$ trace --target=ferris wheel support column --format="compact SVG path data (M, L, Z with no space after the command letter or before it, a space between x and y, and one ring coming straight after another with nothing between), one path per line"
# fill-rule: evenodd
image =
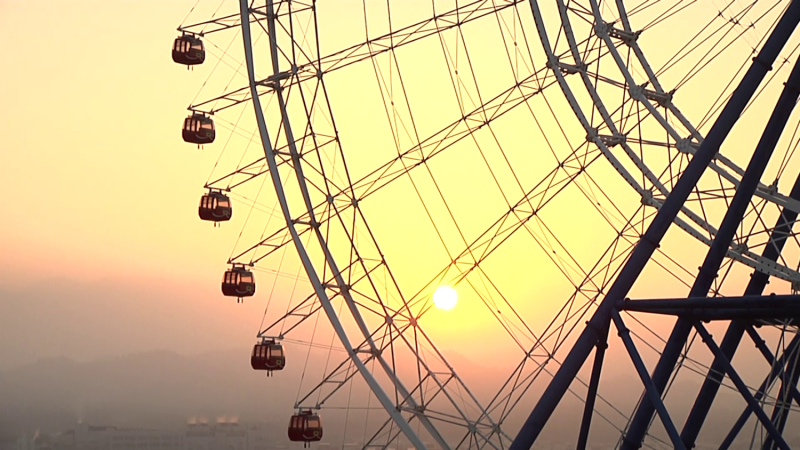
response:
M275 153L272 147L258 93L255 74L249 16L250 12L248 0L240 0L240 17L245 55L249 82L249 86L265 157L269 166L269 172L293 242L315 292L333 328L354 364L384 408L413 445L419 450L425 450L425 445L400 413L358 356L349 339L332 305L293 223L278 170Z
M759 401L755 399L748 387L737 373L729 361L721 353L713 338L702 323L703 322L695 320L693 325L703 341L716 356L722 360L725 367L725 371L737 389L746 401L750 409L755 412L763 427L767 430L768 436L772 438L781 450L791 450L791 448L777 429L774 424L766 414Z
M681 437L687 448L693 448L723 379L723 371L722 362L715 359L712 364L687 418L683 429L681 433ZM771 234L768 245L764 248L762 255L766 260L777 261L790 234L798 213L784 207ZM731 322L720 344L720 348L727 359L731 361L745 332L746 323L740 320ZM743 295L761 295L770 278L768 274L758 271L754 271ZM800 174L794 184L790 193L790 198L800 201Z
M800 20L800 1L792 1L738 86L685 170L633 251L606 295L578 338L511 445L510 450L529 450L594 347L599 336L598 331L608 324L616 301L626 296L707 167L718 152L719 148L736 122Z
M582 126L603 154L634 190L644 197L644 189L621 164L587 118L565 78L561 58L555 54L548 38L543 17L537 2L531 2L532 13L549 66L554 69L553 74ZM622 136L615 121L610 115L586 70L587 65L574 34L569 17L567 3L563 0L557 0L563 34L568 42L573 63L596 109L612 136ZM681 211L687 218L679 217L675 219L677 225L709 247L717 230L701 215L684 206ZM772 276L791 279L792 283L800 279L800 272L784 267L779 271L748 249L738 251L730 250L729 256L758 270L767 271ZM694 154L689 140L679 135L660 112L656 110L647 97L643 96L642 85L631 90L631 95L647 107L648 111L676 141L687 145L686 150ZM654 189L665 197L669 195L669 189L647 166L635 151L623 138L619 144L623 151L652 184ZM636 84L622 57L614 46L606 27L600 27L595 29L606 44L630 87ZM762 197L783 207L789 207L799 212L798 202L779 194L766 192L766 186L760 185L756 192ZM710 167L738 188L739 180L712 160ZM741 176L744 171L718 153L715 158ZM660 86L642 54L640 62L655 86ZM596 23L604 23L596 2L592 2ZM672 102L667 102L668 110L677 117L684 117ZM701 143L702 138L687 120L684 124ZM642 53L635 40L628 43L637 55ZM662 203L654 200L646 200L649 205L659 208ZM620 17L626 16L622 7ZM663 94L663 88L656 89Z
M783 369L783 365L788 354L791 354L797 351L800 344L800 334L796 334L786 347L784 354L775 361L771 366L771 370L757 390L754 398L760 402L766 394L770 385ZM750 417L752 409L747 405L718 449L722 450L727 450Z
M782 433L788 420L788 416L793 402L792 393L793 388L797 386L798 380L800 380L800 355L796 352L790 355L787 367L787 376L790 380L783 379L781 383L780 392L779 396L775 404L771 418L779 433ZM775 444L774 440L768 436L763 445L761 450L772 450Z
M798 60L792 70L738 187L688 296L693 297L706 297L711 288L738 228L777 143L793 110L800 92L800 60ZM663 392L679 358L694 325L691 320L678 318L651 377L659 392ZM654 405L645 397L638 407L622 445L622 449L639 448L644 437L654 411ZM764 410L756 411L759 419L770 423ZM795 8L800 9L800 2L793 2L789 9ZM726 359L717 357L723 365L727 363ZM780 441L780 435L774 438Z
M594 408L599 380L604 359L605 352L608 346L607 341L609 330L607 326L601 333L596 345L595 353L595 357L590 378L590 382L586 398L579 436L576 450L585 450L587 443L592 417L594 413Z

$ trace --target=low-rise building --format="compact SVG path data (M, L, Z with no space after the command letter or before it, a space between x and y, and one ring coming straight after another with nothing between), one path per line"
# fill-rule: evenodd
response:
M266 425L241 425L236 420L219 419L211 424L204 420L191 420L184 429L166 430L130 428L122 428L114 426L96 426L80 423L73 429L59 433L52 437L39 436L35 439L28 436L20 437L7 447L11 450L274 450L280 446Z

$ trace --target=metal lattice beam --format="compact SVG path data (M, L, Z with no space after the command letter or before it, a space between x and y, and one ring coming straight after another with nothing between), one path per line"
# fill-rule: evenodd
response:
M650 258L705 170L718 152L720 147L774 61L800 20L800 2L792 2L750 67L681 177L623 268L601 304L579 337L551 382L512 443L511 450L526 450L531 447L587 358L598 339L598 331L609 320L616 301L624 298ZM651 415L647 414L648 422Z

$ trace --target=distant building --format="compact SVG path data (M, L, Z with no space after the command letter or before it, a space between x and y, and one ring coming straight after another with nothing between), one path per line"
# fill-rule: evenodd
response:
M184 450L184 432L177 430L173 431L169 430L146 430L124 429L116 429L111 434L110 445L107 450Z
M248 450L248 428L234 421L218 420L216 424L211 425L204 421L197 423L190 422L187 426L185 433L185 445L183 450Z
M273 450L284 446L276 444L276 436L272 436L265 425L241 425L236 420L218 419L216 423L210 424L204 420L188 422L184 429L172 430L163 430L128 428L121 428L114 426L94 426L80 423L73 429L58 434L53 437L37 435L33 437L23 436L12 442L7 442L3 449L16 450Z
M160 430L125 428L119 428L115 426L94 426L82 423L77 425L75 429L60 433L53 438L49 450L184 450L183 444L184 434L183 430Z
M247 450L273 450L277 448L276 443L283 441L283 436L274 436L274 434L270 432L266 426L261 424L248 425L247 432Z
M0 441L0 450L48 450L53 448L53 438L46 434L40 434L38 431L34 433L24 435L12 440L5 438Z

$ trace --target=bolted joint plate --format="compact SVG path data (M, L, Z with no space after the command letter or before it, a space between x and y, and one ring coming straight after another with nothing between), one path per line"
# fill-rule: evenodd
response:
M613 134L615 135L598 135L599 140L608 147L611 148L615 146L620 145L626 142L627 137L625 135L618 133Z
M621 41L630 46L637 41L638 38L641 33L641 30L635 32L631 31L627 31L613 27L614 26L608 22L607 27L607 32L610 37Z

